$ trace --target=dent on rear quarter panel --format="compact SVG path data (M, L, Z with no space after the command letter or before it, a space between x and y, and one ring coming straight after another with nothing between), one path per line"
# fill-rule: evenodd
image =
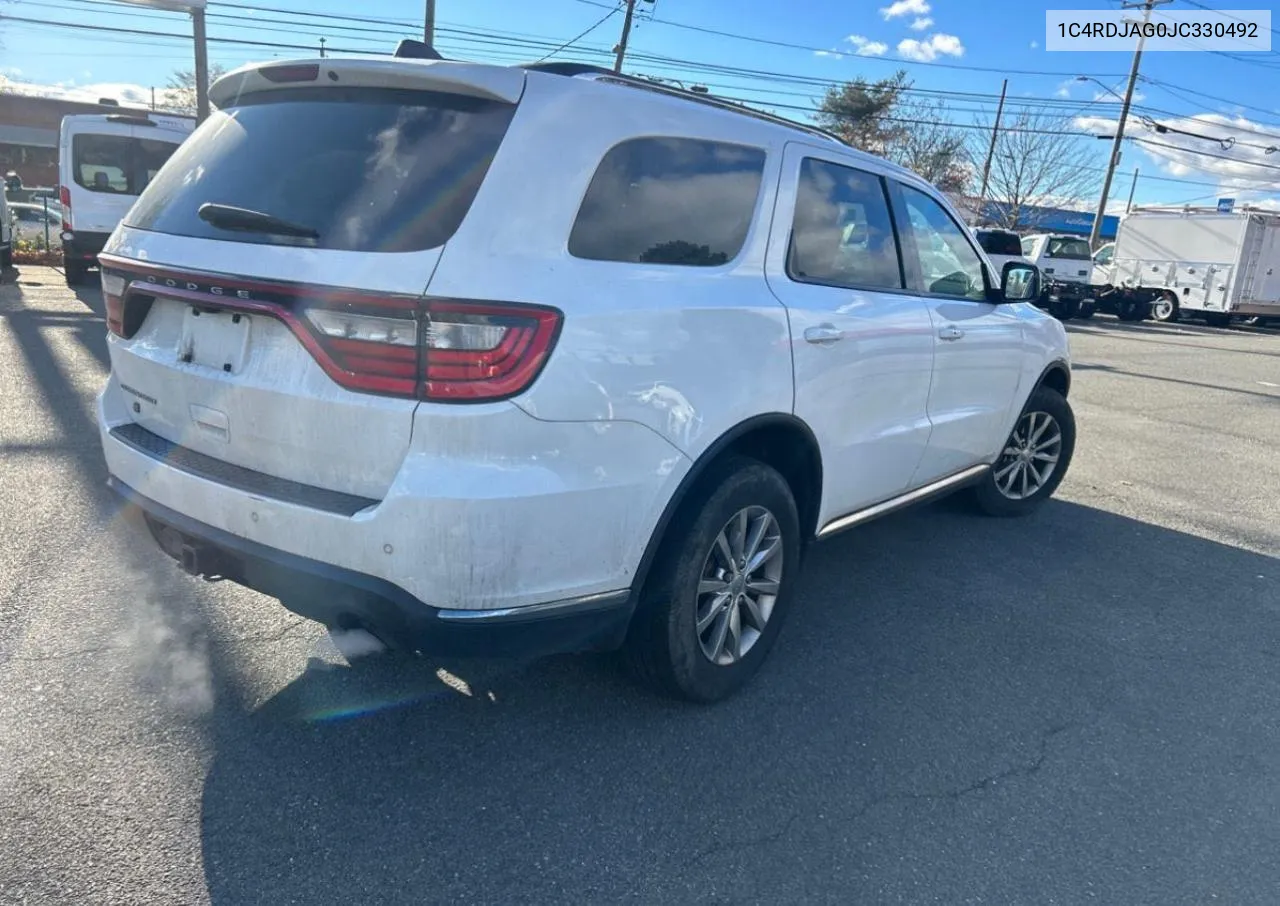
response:
M519 111L466 220L445 251L430 286L430 295L520 301L552 305L564 312L564 324L553 355L532 388L514 402L539 419L557 421L633 421L645 425L693 457L732 426L758 413L793 411L792 374L786 311L764 285L764 259L780 164L777 136L755 120L618 87L532 72ZM619 141L642 135L688 136L764 148L768 155L752 228L736 261L714 268L619 263L578 259L568 255L567 241L582 198L602 156ZM548 161L549 171L540 179L528 178L527 160ZM588 124L566 142L561 124L566 121Z

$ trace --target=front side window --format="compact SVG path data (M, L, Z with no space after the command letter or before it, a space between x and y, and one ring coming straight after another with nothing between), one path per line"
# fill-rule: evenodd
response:
M978 301L986 299L986 285L981 260L966 238L963 231L937 202L922 192L907 186L900 186L922 281L921 289L929 294L962 297Z
M1096 260L1097 264L1105 265L1110 264L1112 260L1114 252L1114 247L1108 246L1098 253Z
M807 157L801 163L788 262L788 274L794 280L840 287L862 287L900 290L903 286L898 250L889 208L881 179L871 173Z
M766 154L762 149L684 138L643 138L624 141L608 151L594 175L575 220L568 242L569 253L575 257L602 261L711 267L726 264L742 250L752 221L761 185Z

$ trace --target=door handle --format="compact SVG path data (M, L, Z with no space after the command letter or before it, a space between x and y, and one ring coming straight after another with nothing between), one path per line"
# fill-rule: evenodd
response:
M807 342L817 344L824 344L833 343L843 338L843 331L833 325L825 324L814 327L805 328L804 337Z
M952 326L948 326L940 329L938 335L940 339L947 341L952 341L960 339L965 335L963 330Z

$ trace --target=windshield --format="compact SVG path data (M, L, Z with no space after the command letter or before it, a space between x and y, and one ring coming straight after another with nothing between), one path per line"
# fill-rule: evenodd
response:
M1091 260L1090 246L1086 240L1072 237L1052 237L1048 243L1048 253L1051 257L1068 259Z
M164 164L180 145L173 142L116 135L87 133L74 135L72 139L72 176L77 185L94 192L135 196L143 192Z
M239 105L216 113L194 134L125 220L131 226L175 235L279 245L291 240L268 232L230 229L225 221L201 219L197 211L205 203L247 210L305 228L319 235L314 247L345 250L395 252L434 248L444 243L460 225L505 134L515 109L509 104L435 92L377 89L303 89L243 97Z

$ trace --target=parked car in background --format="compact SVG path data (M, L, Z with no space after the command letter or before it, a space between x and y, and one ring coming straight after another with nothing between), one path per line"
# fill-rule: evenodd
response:
M1023 257L1037 267L1044 278L1041 305L1061 321L1076 318L1087 319L1095 313L1095 301L1091 283L1092 257L1088 241L1078 236L1067 234L1034 234L1023 237L1021 244Z
M187 117L158 115L142 111L104 115L80 114L65 116L61 123L59 143L60 202L62 209L61 239L64 256L64 268L67 285L81 284L112 231L170 156L191 132L194 120Z
M0 192L0 271L6 270L12 266L13 254L13 226L12 217L7 200L3 192Z
M59 206L25 203L9 203L13 226L13 240L28 242L38 248L48 248L55 249L60 247L61 215Z
M1002 269L1006 263L1027 263L1027 259L1023 257L1021 242L1018 234L1007 229L975 229L974 234L980 245L997 269Z
M579 63L511 67L404 59L333 58L247 67L220 78L209 91L217 111L171 159L116 230L101 257L112 371L96 407L111 485L142 510L159 546L192 574L241 582L330 627L360 629L409 652L522 655L621 647L638 675L669 694L706 702L729 695L759 670L793 605L806 545L923 499L963 489L978 509L1000 517L1029 513L1054 493L1075 448L1066 330L1034 306L1039 274L1026 263L994 268L943 194L918 176L821 131L727 102Z

